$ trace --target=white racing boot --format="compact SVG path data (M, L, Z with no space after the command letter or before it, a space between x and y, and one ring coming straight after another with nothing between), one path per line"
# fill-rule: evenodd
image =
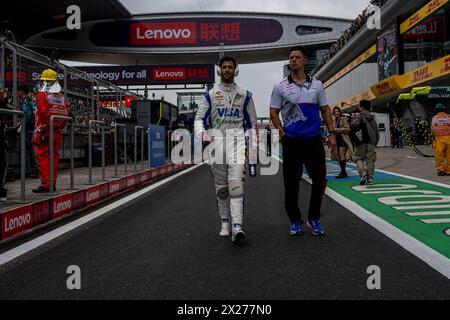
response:
M230 233L231 227L229 222L222 222L222 225L221 230L219 235L222 237L226 237L230 236Z
M244 231L242 229L241 225L234 225L232 231L232 242L237 244L238 243L242 240L245 239L246 235Z

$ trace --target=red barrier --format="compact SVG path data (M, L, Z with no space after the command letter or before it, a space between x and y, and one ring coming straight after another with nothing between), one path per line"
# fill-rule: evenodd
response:
M100 186L95 186L86 190L86 206L89 206L99 201L100 201L101 197L100 192Z
M110 196L112 196L120 192L121 190L120 185L121 181L120 180L117 180L109 182L109 192Z
M154 180L152 179L157 179L159 176L159 169L157 168L153 169L152 169L150 173L151 179Z
M107 182L99 186L100 188L100 199L102 200L108 198L110 194L109 190L110 184L111 183Z
M140 180L141 184L142 184L148 181L147 173L145 172L144 172L140 174Z
M85 207L86 205L86 194L85 190L83 190L76 192L72 193L73 197L73 210L77 210Z
M2 224L2 239L5 239L30 229L33 227L33 208L32 204L31 204L3 213L1 218Z
M135 174L134 177L136 182L135 186L139 186L141 184L140 175L141 174Z
M51 198L52 204L51 219L53 220L73 211L73 195L71 194L67 194L59 196L58 196L52 199Z
M127 177L123 177L125 178L120 179L120 190L121 192L126 190L127 188L127 181L128 181Z
M36 203L33 204L33 226L36 226L46 222L50 220L50 216L51 200L44 200L44 201Z
M132 188L136 185L136 180L134 176L130 176L128 177L127 178L127 189Z

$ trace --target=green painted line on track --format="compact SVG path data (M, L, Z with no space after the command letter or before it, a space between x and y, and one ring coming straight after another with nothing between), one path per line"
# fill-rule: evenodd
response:
M328 187L342 196L354 202L361 207L392 225L411 236L450 259L450 188L408 178L400 177L396 175L377 171L375 177L375 185L365 187L369 190L363 191L370 191L370 189L389 188L387 185L413 185L418 187L413 189L401 190L403 192L387 192L380 194L363 194L363 192L354 188L359 186L359 176L353 176L348 179L338 180L334 179L333 168L336 169L334 164L330 160L328 163L328 172L332 174L328 178ZM395 196L408 197L408 198L392 199L399 202L399 204L388 204L382 203L387 201L386 197L397 197ZM439 193L435 195L429 195L419 194L413 191L433 191ZM403 207L410 207L413 206L423 206L426 208L416 209L400 209ZM448 208L429 208L436 205L439 206L448 206ZM410 202L425 202L420 204L415 204ZM421 220L426 220L434 223L426 223ZM441 196L448 197L448 199L440 199ZM354 166L347 169L354 171Z

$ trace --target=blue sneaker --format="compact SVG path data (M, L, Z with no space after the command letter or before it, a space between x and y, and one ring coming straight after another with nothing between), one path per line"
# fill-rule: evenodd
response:
M291 227L289 234L291 236L298 236L303 234L302 228L300 223L293 223L292 222Z
M324 228L323 227L318 219L308 219L307 224L308 226L311 230L312 235L316 236L320 236L325 234Z

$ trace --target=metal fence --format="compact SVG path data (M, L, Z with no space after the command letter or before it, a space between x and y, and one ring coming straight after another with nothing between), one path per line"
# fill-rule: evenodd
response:
M66 103L69 105L70 115L66 117L52 116L50 123L50 192L54 192L53 180L55 176L54 167L54 127L53 123L55 119L63 119L71 123L62 131L65 136L70 135L70 146L64 150L70 152L70 188L75 189L74 168L75 134L88 137L88 151L89 183L92 183L92 149L93 137L99 130L93 131L94 127L101 128L102 136L102 179L106 179L105 166L105 129L111 133L114 128L114 157L115 173L114 177L118 177L118 146L117 131L119 127L126 127L126 125L117 123L117 119L127 117L124 102L126 96L137 96L132 93L108 82L96 79L85 72L63 64L55 60L0 37L0 88L9 88L11 93L9 104L10 109L0 109L0 114L14 117L12 123L14 127L18 116L21 120L20 160L15 163L20 163L21 179L21 202L25 203L25 129L25 117L19 104L18 91L19 85L26 85L32 88L36 85L43 70L50 68L57 72ZM137 172L137 130L141 129L141 151L142 171L144 167L144 137L145 131L144 127L135 126L135 137L135 168ZM127 134L132 134L124 128L124 173L127 174L128 155L127 148ZM104 101L112 104L112 108L102 108Z

